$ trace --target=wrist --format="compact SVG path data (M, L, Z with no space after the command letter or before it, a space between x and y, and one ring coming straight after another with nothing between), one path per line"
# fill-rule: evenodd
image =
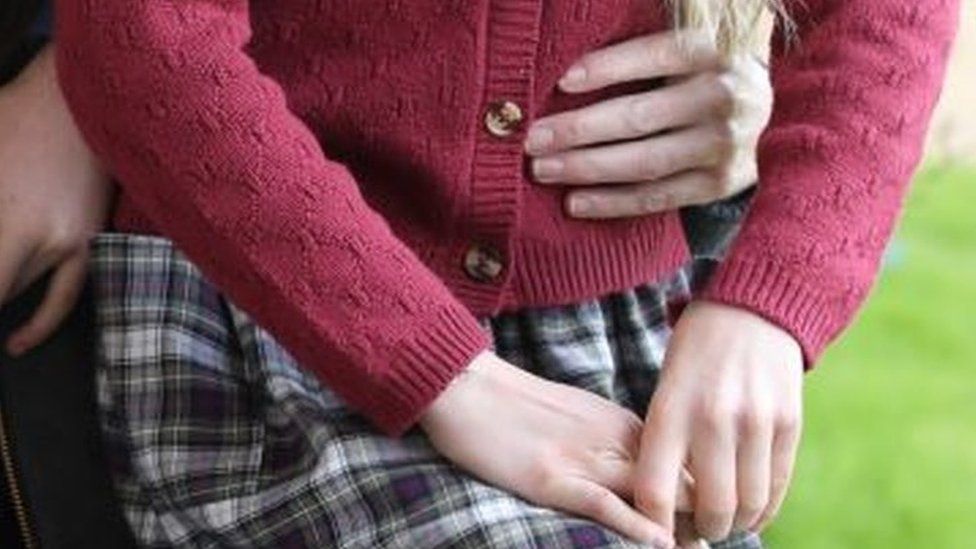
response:
M486 370L491 368L491 362L499 360L491 351L487 350L478 354L463 369L459 370L452 380L422 414L418 423L424 428L433 421L454 409L457 403L466 400L464 394L470 391L470 385L477 383L476 379L484 375Z
M779 340L785 345L796 348L797 352L801 354L801 347L800 343L790 330L747 307L701 299L695 299L687 306L686 313L694 312L696 316L707 316L716 322L725 324L746 336L752 335L757 338Z

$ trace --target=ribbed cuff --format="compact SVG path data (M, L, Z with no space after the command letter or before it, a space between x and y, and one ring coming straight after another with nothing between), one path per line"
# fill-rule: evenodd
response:
M427 408L455 377L470 364L475 357L490 347L490 337L487 331L463 305L458 304L435 314L432 322L416 331L410 340L404 342L392 362L383 394L375 395L365 412L385 434L396 437L401 435L416 423Z
M699 298L747 309L790 332L798 341L802 349L807 369L812 368L834 336L847 321L847 313L837 300L831 300L805 283L801 274L764 260L746 260L738 258L730 258L721 264L709 281Z

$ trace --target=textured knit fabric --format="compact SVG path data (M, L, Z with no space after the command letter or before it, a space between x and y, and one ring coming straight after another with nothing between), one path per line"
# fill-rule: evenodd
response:
M100 334L100 360L97 372L99 401L115 482L136 538L146 547L391 548L511 548L638 547L595 523L538 507L467 476L438 457L419 429L397 439L383 436L292 359L286 351L203 278L199 270L162 238L105 234L95 244L93 266ZM646 285L582 304L525 310L480 320L499 355L539 376L591 390L642 413L651 395L668 337L668 303L688 296L687 278L680 274L659 285ZM716 547L748 549L761 546L756 536L740 535Z
M401 432L487 342L475 317L524 306L572 303L659 278L688 260L677 212L613 222L572 221L562 213L563 190L529 181L521 146L530 120L643 87L639 84L571 97L557 91L556 81L584 52L667 26L669 15L658 0L517 0L419 1L289 0L66 0L57 18L62 85L80 128L123 185L116 221L120 230L158 232L172 238L227 294L345 399L391 433ZM958 0L788 0L799 30L794 47L777 49L772 65L777 107L760 147L761 186L739 238L702 297L751 309L795 334L810 364L851 318L869 288L919 154L958 16ZM469 279L461 265L473 243L495 250L503 268L495 280ZM485 130L485 114L500 100L518 104L526 120L503 138Z

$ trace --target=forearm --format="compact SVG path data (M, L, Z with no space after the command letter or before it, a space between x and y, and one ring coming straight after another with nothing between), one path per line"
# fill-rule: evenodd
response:
M772 69L776 96L774 115L759 149L760 185L747 220L724 265L719 270L703 297L751 309L791 331L803 345L808 362L813 363L829 341L848 324L870 287L919 158L930 115L941 88L943 74L958 15L957 1L930 0L906 4L897 0L870 3L824 0L808 3L808 9L796 15L801 31L795 43L775 57Z
M365 204L349 171L325 158L312 132L288 110L282 89L263 75L243 52L250 34L246 2L149 3L112 0L83 6L69 0L58 4L59 68L63 87L81 128L136 204L166 236L171 237L234 302L246 310L349 403L392 434L407 428L462 367L488 344L476 320L390 230L384 220ZM96 20L100 32L90 32Z

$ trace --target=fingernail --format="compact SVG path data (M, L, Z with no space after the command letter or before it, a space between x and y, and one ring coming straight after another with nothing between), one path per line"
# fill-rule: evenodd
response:
M545 152L551 146L554 141L554 133L552 129L544 127L534 127L528 132L526 143L526 151L530 154L537 154Z
M555 159L540 159L533 162L533 170L535 177L541 181L550 181L562 174L564 168L564 164L561 160Z
M587 71L581 66L577 65L570 68L559 81L560 88L570 88L577 87L586 81L587 75Z
M591 213L594 208L594 202L592 199L585 197L580 197L574 196L569 199L569 211L572 216L582 216Z

